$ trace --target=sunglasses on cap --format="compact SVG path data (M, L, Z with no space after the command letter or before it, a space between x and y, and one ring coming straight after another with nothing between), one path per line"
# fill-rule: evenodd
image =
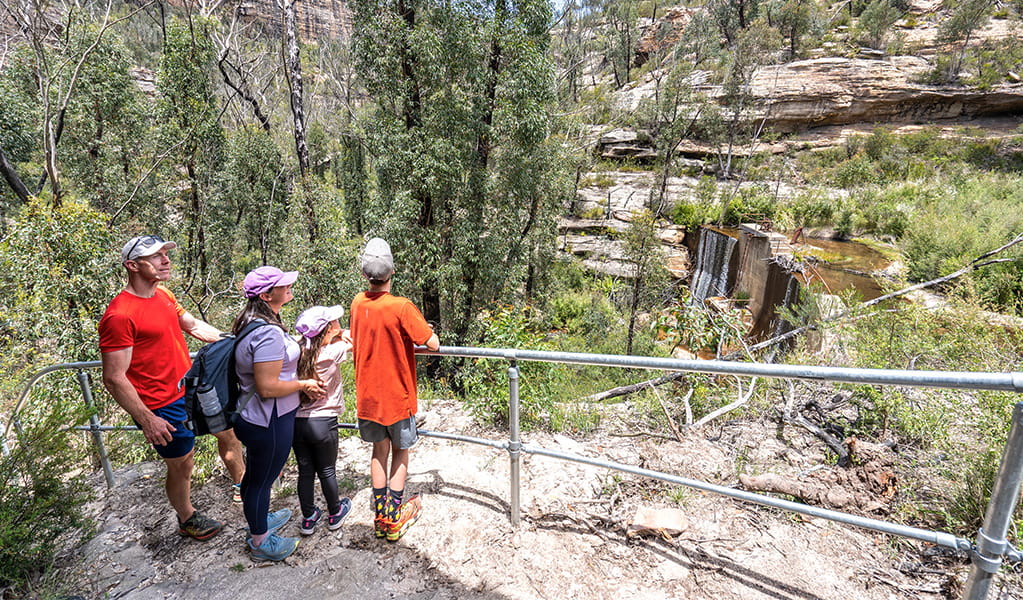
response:
M134 260L139 257L133 257L132 252L141 244L143 247L148 246L154 243L165 243L165 241L162 237L155 235L147 235L138 238L135 242L129 249L127 253L128 259L126 260Z

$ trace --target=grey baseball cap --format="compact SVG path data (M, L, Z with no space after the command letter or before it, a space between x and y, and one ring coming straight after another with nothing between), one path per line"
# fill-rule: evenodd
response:
M390 247L386 241L380 238L372 238L368 242L363 252L361 261L363 274L371 281L388 281L394 272L394 265L393 258Z

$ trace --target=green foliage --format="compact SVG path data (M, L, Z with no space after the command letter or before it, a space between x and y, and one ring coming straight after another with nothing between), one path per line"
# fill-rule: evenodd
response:
M873 0L866 7L861 14L857 25L863 40L869 47L877 49L884 49L886 45L886 39L896 21L901 17L902 13L890 0Z
M684 227L688 231L695 231L702 224L708 221L708 212L707 207L682 201L676 204L672 209L670 214L671 220L674 224Z
M461 374L465 392L463 404L475 418L485 423L507 427L509 415L509 395L506 365L494 360L478 359L465 367ZM558 366L542 362L526 361L518 364L520 371L520 425L526 430L549 424L553 418L556 424L563 418L552 398L551 387L557 378ZM537 331L527 316L527 311L510 306L497 306L493 312L483 317L484 333L481 343L483 347L541 350L547 349L544 340L545 335Z
M604 337L619 318L617 311L606 296L592 291L568 291L560 293L550 300L548 306L549 318L551 326L572 335L581 335L595 342L597 338Z
M818 226L831 222L836 210L836 203L816 190L808 190L797 195L784 209L791 221L794 226Z
M777 206L773 198L766 190L758 186L745 186L740 188L726 201L722 200L723 207L718 222L724 225L737 225L747 222L759 222L773 219Z
M667 340L671 349L682 347L694 353L701 350L716 352L720 348L738 343L740 332L745 330L739 310L722 312L692 302L688 289L683 289L677 300L658 315L654 324L658 337Z
M0 337L0 349L8 374L50 363L95 359L97 350L96 324L118 284L120 274L113 261L115 244L104 215L70 198L58 208L52 208L43 199L34 199L22 207L9 226L8 234L0 243L0 269L5 275L0 281L0 327L5 332Z
M33 582L54 563L56 553L66 545L74 545L84 537L90 525L83 512L83 506L91 497L81 473L74 470L74 465L81 464L82 456L72 453L68 440L76 434L66 431L67 425L84 422L83 405L66 402L60 395L51 395L43 405L44 410L23 412L21 416L23 428L10 448L10 454L0 455L0 586L9 592L13 590L27 592Z
M541 279L553 248L549 243L556 225L555 212L569 189L559 146L550 140L553 72L548 56L550 4L541 0L521 1L492 10L459 5L419 4L413 13L405 12L401 3L366 1L353 2L355 49L358 71L369 91L369 107L360 126L374 152L370 166L375 184L368 195L363 222L373 224L365 233L388 238L400 264L399 273L417 293L412 295L429 319L442 322L450 341L463 344L478 335L476 315L484 307L515 294L529 280Z
M108 32L100 37L98 24L75 23L66 46L61 47L61 59L71 63L83 56L88 56L79 73L74 94L65 118L60 144L65 172L81 198L90 200L95 207L111 212L117 210L118 204L133 192L141 191L140 204L153 198L143 190L134 190L136 182L144 168L142 161L148 153L139 151L146 147L145 133L150 114L143 97L129 71L132 65L129 51L115 32Z
M853 401L859 408L859 416L851 425L850 433L874 439L895 440L918 449L929 463L934 456L941 481L905 481L906 491L921 495L913 500L928 506L945 525L960 534L977 531L1008 431L1015 394L1000 392L971 392L896 388L885 386L853 386ZM953 300L951 307L938 311L905 305L900 310L879 312L856 320L841 328L842 340L851 356L850 366L873 368L902 368L1006 372L1020 369L1018 347L1022 341L1020 332L989 324L979 305L969 300Z
M904 237L903 245L910 277L915 280L928 280L957 270L987 251L993 250L1023 230L1023 217L1018 210L1022 197L1019 177L989 176L960 181L952 187L936 189L917 207ZM985 267L969 275L977 284L976 292L990 305L1021 311L1023 304L1018 294L1020 276L1017 263ZM1019 258L1019 250L1014 248L997 258Z

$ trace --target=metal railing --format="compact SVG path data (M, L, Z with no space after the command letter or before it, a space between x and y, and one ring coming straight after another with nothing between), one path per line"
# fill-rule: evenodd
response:
M510 463L510 521L517 527L520 521L520 462L523 452L615 470L710 492L740 500L852 525L883 533L926 542L971 554L972 564L962 598L966 600L981 600L987 597L993 578L1005 560L1023 561L1023 553L1011 546L1006 538L1023 482L1023 402L1015 403L1010 431L983 524L974 543L945 532L932 531L826 509L628 465L557 451L522 443L519 424L519 361L531 361L689 372L710 374L971 390L990 390L1023 393L1023 373L993 373L893 370L673 359L560 352L442 346L436 353L419 347L416 354L438 356L504 360L508 362L509 400L509 439L503 442L423 429L420 435L482 445L508 451ZM99 367L98 361L52 365L36 373L25 386L0 441L5 443L12 424L17 427L17 414L33 386L45 375L60 370L76 370L83 398L89 406L94 405L87 370ZM103 426L94 412L89 425L75 428L91 432L109 486L114 484L113 474L102 437L104 431L137 428ZM343 424L347 428L355 428L355 424Z

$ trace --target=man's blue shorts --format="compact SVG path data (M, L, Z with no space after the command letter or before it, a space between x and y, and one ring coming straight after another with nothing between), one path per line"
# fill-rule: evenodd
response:
M163 459L171 459L183 457L193 450L195 435L186 425L187 415L184 398L180 398L168 405L152 411L155 415L166 420L175 427L171 442L166 445L152 445L157 452Z

